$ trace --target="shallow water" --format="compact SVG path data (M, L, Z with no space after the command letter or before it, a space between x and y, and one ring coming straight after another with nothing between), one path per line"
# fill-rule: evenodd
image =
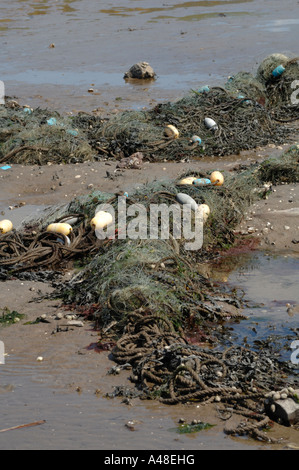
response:
M145 0L123 0L116 5L107 0L100 3L87 0L60 0L53 2L46 0L34 1L12 0L0 6L0 33L2 45L0 52L1 66L1 79L5 84L7 96L15 95L32 106L39 105L53 107L65 111L120 108L133 108L152 105L155 101L173 100L204 84L214 85L225 82L228 76L241 70L254 71L263 58L274 51L297 55L298 35L298 6L296 0L260 2L256 0L208 1L180 2L172 0L162 4L156 0L149 5ZM123 75L133 64L145 60L151 64L158 76L157 80L150 82L124 82ZM87 93L91 86L95 93Z
M273 343L274 349L280 360L289 361L292 352L291 343L299 338L299 294L298 290L299 280L299 258L286 255L280 256L268 255L262 252L241 257L237 261L235 257L222 262L222 268L218 271L218 275L226 276L230 286L235 288L238 293L243 295L243 301L245 305L244 313L247 319L232 327L232 338L235 343L252 347L258 346L270 336L274 338ZM275 337L280 338L275 349ZM232 266L236 266L231 273ZM287 304L291 305L291 310Z

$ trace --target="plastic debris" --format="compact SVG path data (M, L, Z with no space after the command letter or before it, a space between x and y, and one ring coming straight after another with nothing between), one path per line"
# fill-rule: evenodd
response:
M272 72L272 74L274 77L278 77L283 74L284 70L285 72L285 67L283 65L279 65L279 66L275 68Z
M0 168L0 169L5 171L12 168L10 167L12 166L6 165L5 165Z
M202 211L203 219L205 223L208 218L210 214L210 207L206 204L201 204L200 206L199 204L198 211Z
M57 119L53 117L47 120L47 124L51 126L57 125Z
M208 178L197 178L199 179L195 179L192 184L196 186L201 186L211 184L211 180Z
M196 179L196 177L192 176L188 177L186 177L182 179L178 182L178 185L192 185L193 183Z
M210 87L208 85L204 85L206 86L203 86L198 89L198 93L208 93L210 91Z
M111 214L109 212L103 211L98 211L95 216L91 221L91 227L95 230L104 228L109 225L113 222L113 218Z
M46 231L49 232L58 233L68 236L72 231L73 230L71 225L66 223L53 223L55 224L51 224L48 226Z
M224 178L221 172L217 171L214 171L210 176L211 183L216 186L221 186L224 182Z
M76 135L77 137L79 133L78 130L74 129L68 129L66 132L71 135L76 137Z
M196 211L198 209L198 205L194 199L190 196L184 193L178 193L176 196L177 201L181 204L185 205L186 204L190 205L192 210Z
M3 234L10 232L13 228L13 225L11 221L6 219L0 222L0 233Z
M175 138L175 139L179 137L179 132L177 128L175 126L171 125L167 125L164 130L164 134L165 136Z
M217 124L213 119L209 118L205 118L204 121L205 125L208 129L213 130L213 131L218 129L218 125Z
M196 135L194 135L192 136L190 141L193 143L197 143L196 142L200 145L202 143L202 139L198 136Z

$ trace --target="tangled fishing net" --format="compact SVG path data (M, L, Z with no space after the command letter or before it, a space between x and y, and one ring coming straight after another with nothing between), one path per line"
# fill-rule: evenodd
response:
M222 344L222 321L241 321L244 317L239 299L222 285L214 285L201 272L200 263L214 258L237 241L235 229L242 220L246 211L255 200L266 195L269 187L263 183L299 182L299 148L294 146L283 155L246 168L224 173L225 184L221 186L178 185L179 180L170 182L156 181L137 190L126 199L127 207L140 203L149 214L151 204L164 204L168 207L177 202L177 194L183 192L200 204L207 204L211 212L204 226L203 247L196 251L187 251L185 237L175 238L173 231L167 239L121 239L116 224L114 237L98 240L89 223L99 205L105 203L113 207L117 217L119 195L94 192L87 196L74 199L70 204L54 207L41 220L26 222L22 230L0 235L0 280L26 276L53 281L55 295L68 305L92 307L93 316L101 333L99 347L114 344L112 355L121 368L131 366L135 393L170 404L191 402L216 403L223 419L235 412L247 419L236 428L226 430L231 434L246 434L267 441L272 439L263 431L270 422L263 405L264 394L284 386L290 370L266 350L251 351L244 348ZM291 131L283 122L299 119L298 105L289 101L293 81L298 78L298 62L294 59L277 56L268 58L260 66L256 77L244 72L230 78L224 88L216 87L204 91L193 91L186 97L174 103L161 104L148 111L127 111L107 120L83 114L68 119L40 109L27 111L11 102L1 109L0 160L26 163L71 162L104 158L120 158L140 151L150 160L179 160L204 155L223 155L272 143L283 143ZM49 223L74 219L72 232L69 238L45 231ZM56 282L49 271L58 272L80 260L81 267L68 282ZM179 129L178 138L164 134L167 123ZM217 122L217 128L207 128L204 121L207 116ZM274 78L272 71L281 64L284 71ZM189 140L193 134L201 136L201 144ZM200 178L209 176L198 171L194 176Z
M204 87L198 90L194 90L178 101L160 104L151 109L142 111L126 111L107 119L81 112L76 116L63 117L48 110L22 108L15 100L7 100L6 105L0 109L0 161L21 163L25 164L55 162L81 162L86 160L105 159L110 158L119 160L139 151L149 160L154 161L191 159L207 155L221 156L236 153L273 143L285 143L292 131L286 124L299 119L298 91L299 67L297 58L290 58L282 54L272 54L259 65L256 76L248 72L240 72L229 78L223 87ZM164 132L167 125L175 126L179 133L178 137ZM214 120L218 128L209 128L205 123L206 118ZM200 137L200 144L191 140L194 135Z
M211 259L236 241L235 229L252 203L258 198L264 197L268 190L264 183L299 182L298 168L299 156L298 146L293 146L283 155L243 169L224 173L225 183L221 186L178 185L180 179L170 182L155 182L137 190L126 199L126 205L141 204L148 210L153 203L174 204L178 193L182 191L190 196L199 204L204 203L210 205L211 213L204 226L204 243L201 250L186 251L184 237L176 239L171 232L169 239L121 239L116 236L102 240L97 239L89 223L99 205L105 203L114 207L117 216L119 196L95 191L87 196L75 198L71 203L51 208L37 221L26 221L23 231L16 231L0 236L0 275L2 279L40 273L48 279L44 270L55 269L59 272L80 259L81 267L67 283L52 278L55 291L54 296L60 298L64 304L91 310L100 334L99 347L103 349L113 346L113 358L120 368L131 367L135 389L119 388L117 394L154 398L169 404L195 402L217 404L219 414L224 420L233 413L238 414L246 420L237 427L226 431L231 434L245 434L267 441L272 440L264 430L270 421L264 410L263 401L266 393L286 386L286 377L292 373L289 367L279 361L270 349L262 348L256 351L224 343L222 321L242 321L244 317L240 300L224 286L211 283L201 272L200 262ZM74 219L73 231L67 244L64 236L46 232L47 223ZM199 173L197 177L210 176ZM115 235L119 229L116 224Z
M25 164L36 164L43 165L49 162L56 163L75 163L93 159L95 154L84 134L79 128L75 128L69 118L60 116L59 113L46 110L37 109L33 110L27 107L22 107L14 100L6 101L6 105L0 107L0 162L4 161Z

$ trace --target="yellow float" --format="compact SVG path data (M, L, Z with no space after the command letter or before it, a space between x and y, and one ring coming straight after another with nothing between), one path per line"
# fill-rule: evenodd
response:
M211 183L216 186L221 186L224 182L224 178L221 172L217 171L215 171L211 173L210 178Z
M66 223L53 223L48 226L46 231L51 233L55 233L62 234L66 236L67 236L73 231L72 226Z
M174 126L172 125L167 125L164 130L164 135L170 138L170 137L175 138L175 139L179 137L179 133L178 129Z
M182 179L177 183L180 185L192 185L193 183L197 178L192 176L188 177L186 177Z
M97 229L101 229L107 226L113 222L113 218L111 214L109 212L103 211L99 211L91 221L90 223L92 228L95 230Z
M11 221L9 220L3 220L1 221L0 222L0 233L3 234L10 232L13 228L13 225Z
M201 204L200 206L199 204L198 211L201 211L203 215L203 220L205 223L208 218L210 214L210 209L208 205L206 204Z

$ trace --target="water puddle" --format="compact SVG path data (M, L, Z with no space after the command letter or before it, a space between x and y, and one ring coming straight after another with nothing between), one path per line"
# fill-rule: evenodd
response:
M280 360L289 361L292 354L291 343L299 338L299 294L298 290L299 280L299 257L272 255L260 252L237 258L232 257L225 260L219 270L217 270L219 279L225 279L239 294L243 292L243 299L245 306L243 313L248 318L235 325L231 325L231 340L240 345L256 348L262 347L263 343L271 344L273 351L279 355Z

